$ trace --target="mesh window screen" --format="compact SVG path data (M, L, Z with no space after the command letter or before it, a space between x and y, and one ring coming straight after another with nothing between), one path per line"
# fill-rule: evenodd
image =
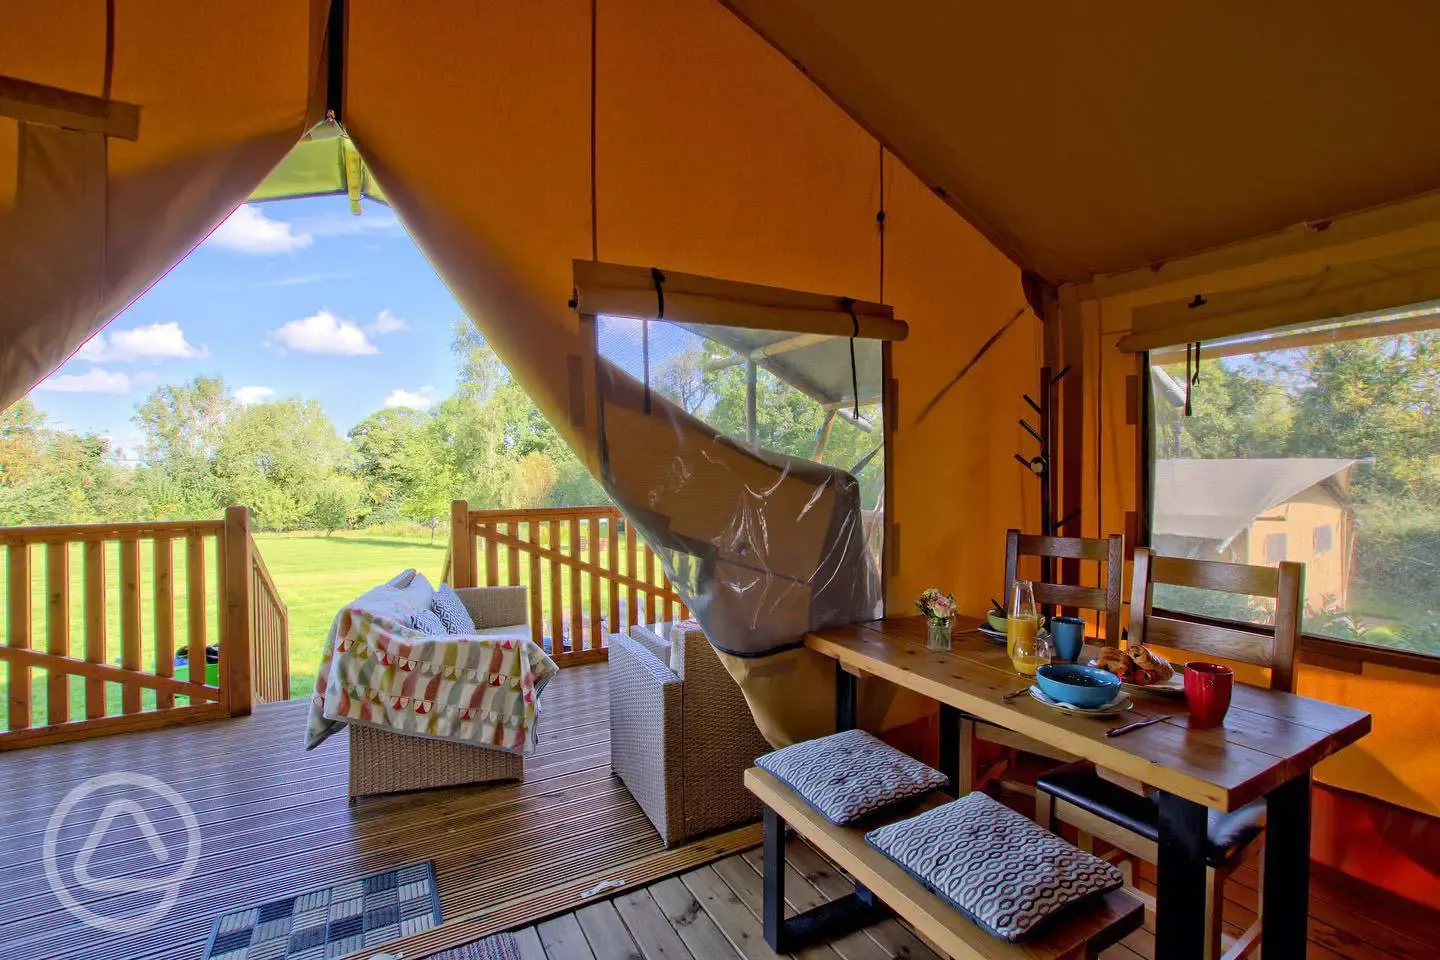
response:
M855 339L853 377L850 338L601 316L596 321L601 479L608 493L663 560L668 575L716 647L738 655L761 655L798 643L807 630L879 617L884 487L881 343Z

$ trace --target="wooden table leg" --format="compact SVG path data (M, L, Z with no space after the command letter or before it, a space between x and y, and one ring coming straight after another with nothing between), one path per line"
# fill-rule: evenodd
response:
M1157 874L1155 957L1167 960L1201 960L1204 953L1205 930L1206 868L1204 854L1207 830L1208 812L1203 806L1161 791L1159 802L1159 836Z
M1276 789L1268 796L1264 853L1261 944L1262 955L1268 960L1299 960L1305 956L1307 947L1311 822L1311 776L1308 771Z
M846 671L838 660L835 667L836 673L836 732L854 729L857 723L858 677Z
M943 703L939 707L939 748L938 755L939 771L949 779L946 792L953 796L957 796L960 785L960 766L962 759L960 735L961 712L956 708ZM965 757L966 762L972 762L972 758Z

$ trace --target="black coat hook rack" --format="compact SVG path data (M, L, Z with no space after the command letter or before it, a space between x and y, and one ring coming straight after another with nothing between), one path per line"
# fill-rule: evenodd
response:
M1075 508L1057 521L1056 488L1053 477L1055 461L1055 423L1056 399L1061 381L1072 371L1069 364L1053 374L1048 366L1040 368L1038 401L1027 393L1022 397L1034 413L1039 423L1038 428L1024 418L1019 419L1020 426L1037 442L1039 449L1035 455L1029 457L1017 452L1013 458L1039 479L1040 517L1040 529L1045 536L1058 536L1065 526L1080 516L1080 508ZM1052 559L1042 559L1042 578L1053 583L1054 572Z

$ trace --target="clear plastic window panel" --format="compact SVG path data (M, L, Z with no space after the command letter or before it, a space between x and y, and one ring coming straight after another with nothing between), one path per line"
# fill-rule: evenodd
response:
M760 655L799 643L806 630L876 618L881 614L880 559L883 554L884 465L881 343L857 338L843 337L602 317L596 320L602 484L660 557L668 575L717 648L741 655Z
M1424 328L1432 317L1440 324L1440 304L1427 304L1396 314L1201 345L1198 377L1188 383L1190 414L1186 416L1187 370L1185 346L1151 352L1150 378L1153 444L1152 544L1160 554L1261 565L1293 560L1305 564L1304 627L1307 634L1440 655L1440 408L1440 331ZM1273 601L1163 585L1155 588L1155 606L1203 616L1264 624L1273 623Z

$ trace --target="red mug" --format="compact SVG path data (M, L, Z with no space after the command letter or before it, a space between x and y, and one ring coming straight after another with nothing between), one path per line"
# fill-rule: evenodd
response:
M1192 726L1211 727L1221 725L1227 713L1231 702L1234 681L1233 670L1226 666L1205 662L1195 661L1184 664L1184 687L1187 704L1192 715Z

